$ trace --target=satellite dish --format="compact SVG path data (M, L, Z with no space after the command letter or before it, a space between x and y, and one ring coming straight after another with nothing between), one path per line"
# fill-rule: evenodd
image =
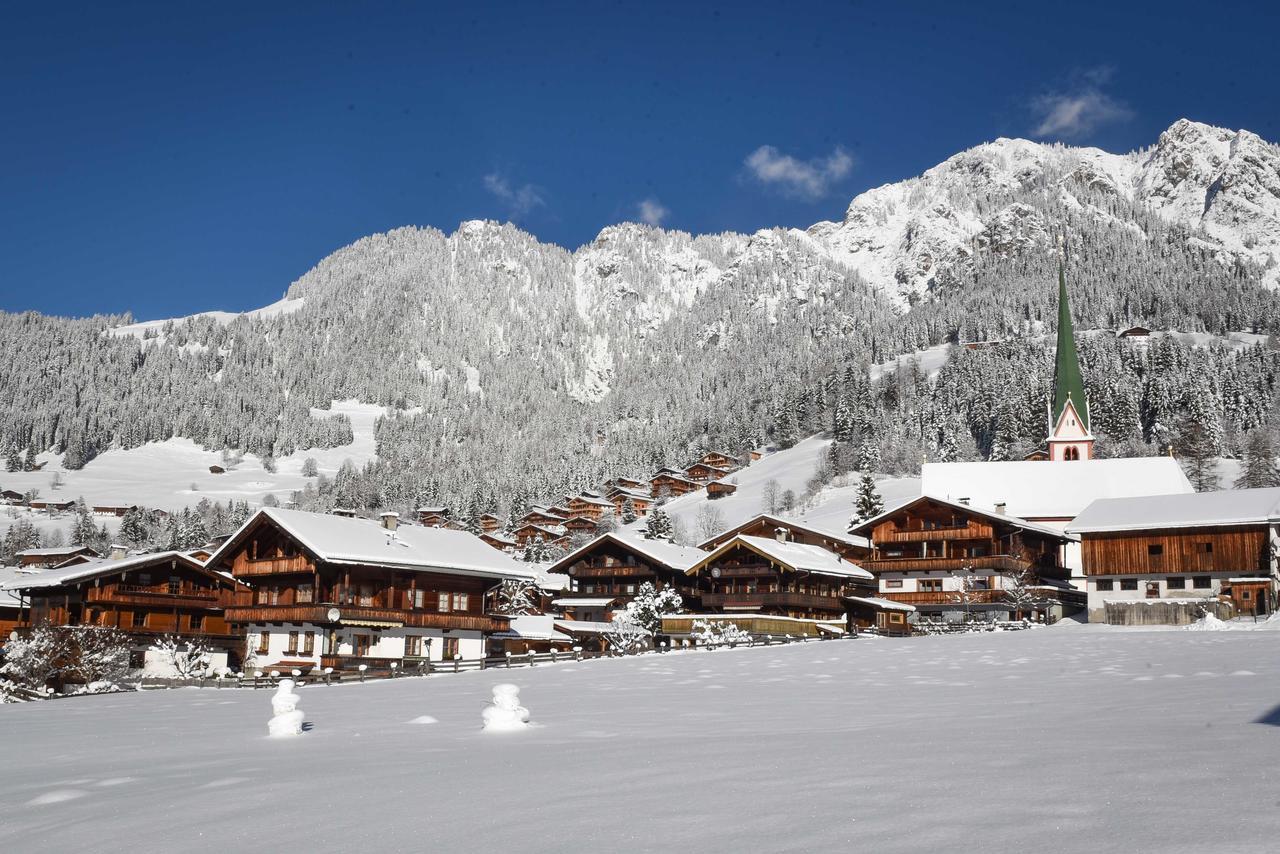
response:
M337 608L330 608L327 612L327 617L328 621L333 622L339 621L341 617L341 611Z

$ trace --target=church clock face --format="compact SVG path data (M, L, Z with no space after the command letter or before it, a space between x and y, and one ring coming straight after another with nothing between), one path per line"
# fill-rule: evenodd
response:
M335 608L330 608L327 612L327 618L329 622L338 622L341 618L341 613L339 609Z

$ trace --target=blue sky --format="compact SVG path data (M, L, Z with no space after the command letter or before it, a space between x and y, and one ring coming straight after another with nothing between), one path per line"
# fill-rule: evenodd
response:
M898 4L462 3L282 3L28 5L8 8L0 41L0 308L78 315L129 310L142 319L213 309L242 310L271 302L324 255L364 235L410 223L451 230L468 218L511 219L543 240L577 248L610 222L644 219L699 233L840 219L850 198L869 187L911 176L966 147L1000 136L1026 136L1126 150L1151 144L1163 128L1183 116L1280 139L1280 65L1274 41L1280 17L1272 4L1035 4Z

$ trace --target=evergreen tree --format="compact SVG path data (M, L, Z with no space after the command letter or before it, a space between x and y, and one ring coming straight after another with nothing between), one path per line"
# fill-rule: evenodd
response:
M884 509L883 501L878 491L873 475L869 471L863 473L860 479L857 493L854 501L855 513L854 523L859 523L879 515Z
M671 539L674 533L673 525L669 516L661 508L654 508L646 518L644 533L645 539Z
M1212 433L1205 424L1188 414L1180 423L1176 445L1176 452L1181 461L1188 478L1197 492L1213 491L1219 488L1220 484L1217 466L1216 445Z
M137 508L129 508L122 519L119 531L119 538L124 544L134 547L142 546L148 539L148 532L143 519L144 510Z
M19 449L15 446L11 446L7 455L5 464L7 472L18 472L22 470L22 460L19 454Z
M1234 484L1236 489L1264 488L1280 486L1280 466L1277 466L1277 452L1270 433L1264 429L1257 429L1250 433L1246 442L1244 456L1240 473Z
M629 524L635 521L638 517L633 501L628 497L622 501L620 519L623 524Z

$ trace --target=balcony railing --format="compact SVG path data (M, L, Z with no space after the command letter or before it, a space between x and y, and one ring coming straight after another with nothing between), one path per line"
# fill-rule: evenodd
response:
M329 611L334 608L339 611L340 621L367 621L397 623L411 627L454 629L482 631L505 631L509 626L509 618L495 615L446 612L442 613L344 605L321 604L317 605L279 605L237 606L227 608L225 614L227 621L233 623L276 623L280 622L330 624Z
M219 600L219 594L211 590L188 589L173 593L166 587L149 587L122 584L98 588L87 588L85 601L89 603L106 603L204 608L213 607Z
M994 538L994 531L991 525L975 524L962 526L950 526L909 530L892 530L876 537L881 542L921 542L947 540L970 540L977 539L990 540Z
M624 565L588 565L571 567L569 574L576 578L601 577L625 577L652 578L657 575L652 568L646 566Z
M871 572L902 571L934 571L955 572L972 570L993 570L999 572L1020 572L1032 567L1038 572L1053 575L1067 570L1054 564L1035 564L1007 555L989 555L977 557L932 557L910 556L864 560L860 562L861 566Z
M843 612L844 607L838 594L822 595L786 592L743 593L702 593L701 600L704 608L712 607L735 608L775 607L837 611Z

